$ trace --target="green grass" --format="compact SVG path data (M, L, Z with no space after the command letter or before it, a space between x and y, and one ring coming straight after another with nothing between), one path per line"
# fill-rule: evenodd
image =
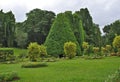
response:
M108 58L89 60L87 60L80 58L69 60L60 60L56 62L52 62L48 63L48 67L36 68L21 68L22 63L16 64L0 64L0 72L11 71L17 71L19 76L20 76L20 80L15 82L104 82L107 77L112 74L119 68L120 64L120 58L118 57L106 57Z
M27 53L27 49L23 49L13 48L14 52L14 55L18 56L18 55L23 53L26 54Z

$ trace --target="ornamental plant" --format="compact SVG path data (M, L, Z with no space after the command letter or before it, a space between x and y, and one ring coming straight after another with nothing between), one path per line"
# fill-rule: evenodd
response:
M71 42L66 42L64 45L64 52L66 56L70 59L72 59L74 56L75 58L77 46L75 43Z

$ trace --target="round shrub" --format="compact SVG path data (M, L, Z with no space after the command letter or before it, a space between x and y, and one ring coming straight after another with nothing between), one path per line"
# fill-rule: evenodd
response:
M77 46L75 43L71 42L66 42L64 45L64 51L65 55L69 57L69 59L73 58L74 56L75 58Z
M29 62L22 64L22 66L20 67L25 68L36 68L49 66L45 63L35 62Z

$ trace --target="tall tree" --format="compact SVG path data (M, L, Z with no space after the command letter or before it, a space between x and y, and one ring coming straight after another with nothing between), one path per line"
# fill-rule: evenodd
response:
M15 32L15 19L14 14L10 11L11 12L7 12L5 15L5 23L4 21L5 27L4 25L5 31L5 37L7 41L7 46L9 47L13 47L14 36Z
M39 44L43 44L49 32L51 26L54 20L55 16L55 15L52 11L48 11L39 9L33 9L33 10L26 14L27 15L27 19L24 23L24 28L25 26L24 30L28 33L28 41L31 42L38 42Z
M72 12L71 11L67 11L64 13L66 18L67 18L71 28L76 38L78 43L79 43L80 48L82 48L82 44L84 40L84 38L85 36L83 27L82 22L79 18L77 14L72 14Z
M3 24L4 14L2 10L0 12L0 43L2 46L3 42L2 44L3 40L4 34Z
M99 27L94 26L94 24L92 20L92 18L87 8L83 9L83 8L79 10L81 11L76 11L75 13L78 17L80 21L81 19L83 27L85 34L85 40L87 43L88 41L90 45L95 45L94 42L95 42L93 38L96 36L95 33L95 29L99 29Z
M69 22L69 20L65 15L64 13L61 13L57 15L57 17L54 22L52 26L48 36L47 37L46 42L45 40L45 44L47 47L48 54L56 56L61 55L59 54L64 54L64 48L63 50L64 44L65 43L69 41L75 42L77 45L77 52L78 50L77 54L80 55L80 50L79 45L76 39L72 30L70 26L71 26Z
M82 43L84 42L85 34L84 29L82 23L82 22L79 18L77 14L73 14L73 28L72 28L75 36L79 44L79 45L81 48L82 50Z
M0 41L2 45L3 43L3 46L12 47L13 45L14 40L15 26L15 19L14 14L10 11L6 13L4 13L1 9L0 14L0 19L1 17L0 24L0 29L1 33L0 31L1 36L1 40Z

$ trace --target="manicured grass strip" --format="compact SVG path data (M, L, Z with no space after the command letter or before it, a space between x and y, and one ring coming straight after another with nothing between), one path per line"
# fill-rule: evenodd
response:
M48 63L48 67L42 68L29 68L25 69L21 68L22 63L16 64L0 64L0 71L4 72L5 71L17 71L21 79L16 82L104 82L107 77L115 72L120 66L120 58L118 57L108 57L106 58L101 59L87 60L80 58L69 60L60 60L56 62L52 62Z

